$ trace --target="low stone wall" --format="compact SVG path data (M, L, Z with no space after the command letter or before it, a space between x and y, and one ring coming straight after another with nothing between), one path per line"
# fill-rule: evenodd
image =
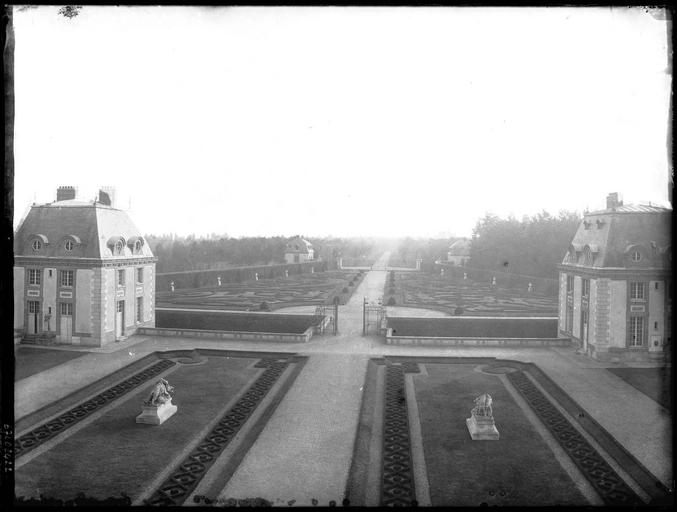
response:
M251 341L267 341L293 343L306 343L311 339L313 334L319 326L309 328L301 334L259 332L229 331L205 330L174 328L150 328L146 327L138 329L137 334L144 335L160 336L181 337L228 340Z
M526 348L537 347L568 346L572 343L570 338L494 338L472 337L437 337L415 336L393 336L391 327L386 330L386 344L395 345L413 345L436 346L490 346L513 347L524 347Z

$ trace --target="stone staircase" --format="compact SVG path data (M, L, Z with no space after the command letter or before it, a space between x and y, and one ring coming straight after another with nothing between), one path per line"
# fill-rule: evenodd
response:
M46 346L56 345L56 333L40 333L38 334L25 334L21 340L21 344L26 344Z

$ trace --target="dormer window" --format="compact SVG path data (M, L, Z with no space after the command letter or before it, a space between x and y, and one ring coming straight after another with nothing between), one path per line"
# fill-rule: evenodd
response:
M603 225L604 225L604 221L602 220L598 220L596 221L597 229L602 229Z
M583 223L584 227L585 230L589 230L591 226L592 223L588 221L584 221Z
M35 252L39 252L42 248L42 243L41 241L36 239L36 240L33 241L31 245L33 251Z
M134 251L135 253L139 253L141 251L142 245L140 240L136 240L134 244Z
M118 255L122 254L124 245L122 241L120 240L119 240L115 243L114 248L114 254Z
M642 257L642 256L640 252L641 251L635 250L631 252L631 259L633 262L637 262L641 261Z
M71 240L67 240L64 245L64 248L66 252L70 252L73 250L74 246L74 242Z

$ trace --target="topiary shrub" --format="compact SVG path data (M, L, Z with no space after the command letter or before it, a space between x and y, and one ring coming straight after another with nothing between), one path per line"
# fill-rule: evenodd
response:
M265 301L264 301L260 304L259 309L261 311L271 311L270 305Z
M390 297L387 303L388 306L392 306L396 305L396 301L394 297Z
M348 286L352 286L350 287L354 286L353 282L352 281L348 283Z
M344 287L342 291L342 293L348 293L349 291L347 287Z

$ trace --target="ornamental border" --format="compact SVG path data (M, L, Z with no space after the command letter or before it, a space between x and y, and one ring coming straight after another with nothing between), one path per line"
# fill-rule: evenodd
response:
M222 417L215 426L205 435L197 446L177 466L173 471L152 493L149 498L142 501L145 506L179 506L184 503L219 457L242 428L285 370L295 359L287 355L283 361L278 357L269 357L263 358L253 367L266 369L247 390L237 402Z
M383 416L380 501L382 506L409 506L416 505L416 499L413 461L405 386L405 373L418 373L420 370L417 363L406 361L399 364L393 364L386 360L386 370L384 392L384 407Z
M566 453L570 459L578 468L595 489L606 505L636 506L645 504L599 453L571 423L531 381L522 371L515 371L507 374L506 376L515 389L519 392Z
M15 458L17 459L83 420L97 410L125 395L159 374L177 364L177 363L168 359L163 359L87 400L82 402L56 417L41 424L14 440Z

